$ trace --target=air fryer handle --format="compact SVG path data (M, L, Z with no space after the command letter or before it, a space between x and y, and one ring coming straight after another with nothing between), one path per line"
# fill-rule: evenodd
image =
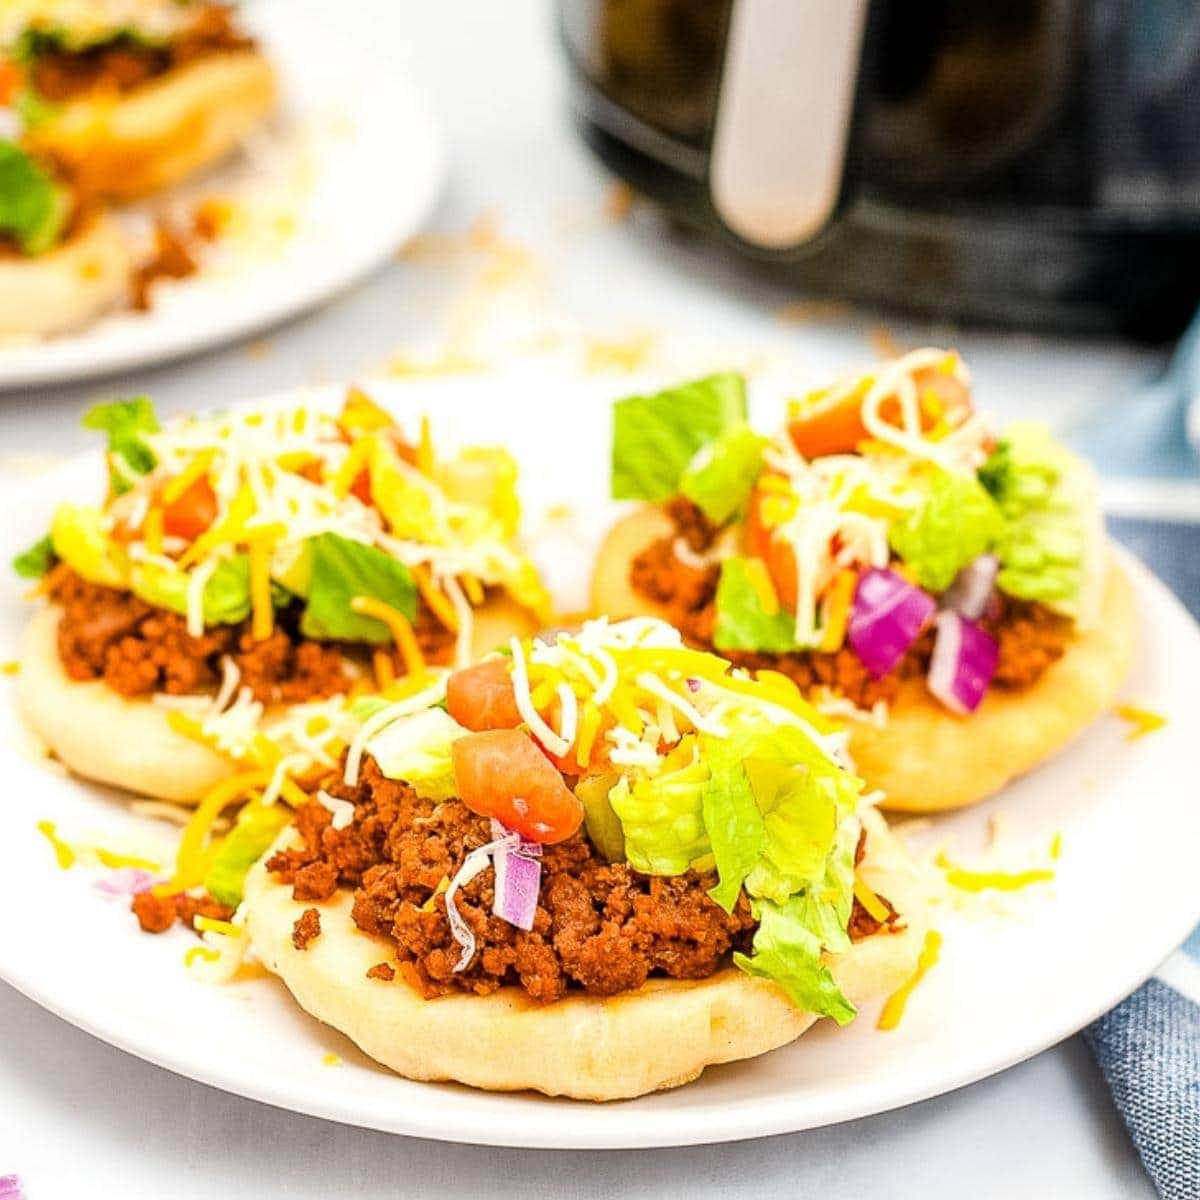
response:
M866 32L872 0L733 0L713 135L708 184L712 206L727 229L752 249L777 253L800 250L827 229L845 199L849 178L847 170Z

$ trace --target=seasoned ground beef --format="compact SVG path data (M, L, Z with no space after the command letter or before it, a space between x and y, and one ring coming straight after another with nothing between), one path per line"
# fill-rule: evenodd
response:
M705 549L713 539L699 545L692 539L705 518L686 501L675 500L667 508L679 532L655 541L634 559L630 571L631 586L667 611L667 616L693 645L711 650L719 565L696 567L679 560L674 549L675 536L684 536L693 549ZM833 690L866 710L879 701L891 701L904 680L925 676L933 650L934 634L930 629L918 639L893 671L879 680L871 676L853 650L845 647L833 653L807 652L778 655L722 651L723 657L748 669L774 669L788 675L806 692L820 686ZM999 687L1016 689L1030 686L1064 653L1071 634L1071 622L1038 604L1000 595L996 613L982 622L999 643L999 659L993 682Z
M337 648L300 638L294 631L294 616L282 612L280 623L266 640L255 641L248 624L210 628L198 639L188 634L183 616L153 607L131 593L93 584L59 566L49 588L50 598L64 610L58 629L58 652L69 677L78 680L100 679L122 695L137 696L159 691L182 695L211 688L220 680L220 657L230 655L241 673L241 685L250 688L256 699L266 702L300 702L345 691L348 685L343 656Z
M147 891L132 897L131 908L142 930L151 933L162 933L171 928L177 920L188 928L194 929L195 917L200 916L215 920L228 921L232 916L234 910L209 896L195 897L185 894L170 896L156 896L153 891Z
M313 941L321 935L320 912L315 908L307 908L295 922L292 934L292 942L297 950L306 950Z
M108 43L78 51L46 51L37 56L31 68L31 82L36 92L48 102L63 103L97 90L120 93L127 92L172 69L213 54L251 48L255 42L236 31L230 9L222 4L211 4L202 9L189 29L163 47L144 45L128 37L120 37Z
M607 996L638 987L653 975L682 979L703 979L728 964L732 949L748 950L755 925L744 897L728 915L706 895L716 876L691 872L675 878L653 878L601 859L581 832L563 843L545 847L540 898L532 931L522 931L492 914L493 875L486 870L456 895L456 906L477 937L478 951L464 972L453 971L461 952L449 929L442 886L457 872L468 852L491 839L489 823L455 800L440 804L418 798L409 786L383 778L374 762L367 758L357 787L345 787L338 776L326 783L329 793L355 803L354 822L344 830L333 830L329 811L315 802L299 810L296 823L303 845L274 854L266 866L304 902L327 900L341 887L354 889L353 920L361 930L392 941L400 974L431 997L458 989L483 996L508 983L522 986L536 1001L555 1001L572 988ZM859 910L856 902L855 933L862 937L880 928ZM373 979L390 979L391 965L383 962L367 973Z

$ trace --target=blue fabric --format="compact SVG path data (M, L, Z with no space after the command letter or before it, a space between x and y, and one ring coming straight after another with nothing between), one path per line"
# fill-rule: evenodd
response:
M1196 1200L1200 1195L1200 1006L1160 980L1153 978L1128 999L1087 1029L1085 1037L1109 1083L1115 1101L1143 1161L1161 1195L1169 1200Z
M1084 1036L1107 1080L1134 1143L1160 1195L1169 1200L1200 1200L1200 987L1190 996L1156 977L1087 1029ZM1116 411L1110 409L1092 424L1074 429L1071 441L1091 455L1104 474L1147 479L1200 479L1200 460L1186 436L1188 408L1200 402L1200 316L1181 341L1165 373ZM1117 518L1108 520L1109 529L1172 588L1196 618L1200 620L1200 523ZM1200 927L1186 941L1181 952L1200 967Z

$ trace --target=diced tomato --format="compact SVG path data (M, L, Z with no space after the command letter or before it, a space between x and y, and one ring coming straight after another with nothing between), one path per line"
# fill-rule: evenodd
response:
M166 534L191 541L207 530L216 518L218 509L216 496L207 479L201 477L189 486L176 500L165 506L163 514L163 529Z
M21 86L23 77L21 67L15 62L10 59L0 58L0 105L10 105Z
M760 559L764 562L782 607L794 610L797 596L797 567L793 550L787 542L772 536L773 531L764 524L762 514L763 503L772 493L756 487L752 495L745 525L746 548L751 555Z
M493 817L528 839L547 844L561 842L577 831L583 820L583 805L567 786L559 772L526 732L513 729L496 729L465 735L452 742L452 759L459 796L470 810L484 816Z
M788 424L788 430L793 442L800 454L809 459L832 454L853 452L860 443L870 437L861 420L861 405L866 389L861 386L839 399L818 399L804 405Z
M517 728L523 721L517 707L508 660L501 658L490 658L470 667L454 672L447 681L447 708L450 715L461 725L473 731Z
M804 405L788 424L789 433L798 451L807 458L855 451L859 444L871 436L861 421L861 405L870 384L865 382L839 399L815 399ZM928 431L942 419L950 417L960 418L972 408L969 389L954 375L934 366L919 371L912 377L921 401L920 416L922 429ZM880 414L884 421L898 425L900 421L899 403L890 396L881 406ZM937 402L933 407L926 402L931 392Z
M367 505L373 504L370 487L370 477L368 469L364 468L357 476L351 486L350 493Z

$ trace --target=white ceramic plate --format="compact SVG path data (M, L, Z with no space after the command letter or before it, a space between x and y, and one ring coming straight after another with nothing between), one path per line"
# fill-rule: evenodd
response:
M991 819L1000 817L1017 854L1046 863L1053 835L1062 834L1055 881L1007 899L938 908L933 919L946 938L942 960L915 992L898 1030L876 1030L877 1004L845 1030L822 1026L789 1047L752 1061L711 1070L692 1086L638 1100L601 1106L408 1082L372 1065L341 1037L304 1015L276 981L258 978L218 989L198 982L181 965L193 937L181 932L154 939L138 932L123 904L103 901L88 869L60 870L35 821L52 819L64 837L113 844L168 836L165 828L130 815L116 796L51 773L15 752L21 733L10 702L0 703L0 760L6 785L0 823L0 975L45 1007L115 1045L195 1079L286 1108L369 1127L432 1138L533 1147L645 1147L727 1140L797 1130L877 1112L947 1091L1015 1063L1071 1034L1133 990L1200 920L1194 865L1200 830L1194 783L1194 714L1200 710L1200 636L1181 606L1147 571L1126 559L1137 592L1143 647L1127 695L1172 718L1164 730L1132 744L1115 718L1102 720L1056 760L999 797L930 826L915 839L925 851L944 841L954 856L968 859L982 851ZM521 461L529 525L563 607L577 608L584 593L591 547L613 510L606 499L605 450L613 385L516 375L509 378L380 383L373 394L403 414L429 409L442 441L508 441ZM101 477L98 458L79 462L0 500L19 519L4 533L4 556L41 533L57 499L93 499ZM4 584L0 656L14 651L23 615L17 585ZM546 515L547 506L566 501L574 513ZM764 419L774 400L756 406Z
M43 341L0 344L0 389L97 376L165 361L248 335L315 306L383 264L424 222L436 199L444 172L442 144L426 111L405 81L372 57L368 46L342 37L285 0L258 0L244 15L281 73L282 112L251 144L248 151L169 194L127 209L120 217L133 236L145 236L149 213L168 206L185 219L194 201L211 196L234 199L237 215L230 235L211 248L199 274L184 280L157 284L151 311L115 313L76 333Z

